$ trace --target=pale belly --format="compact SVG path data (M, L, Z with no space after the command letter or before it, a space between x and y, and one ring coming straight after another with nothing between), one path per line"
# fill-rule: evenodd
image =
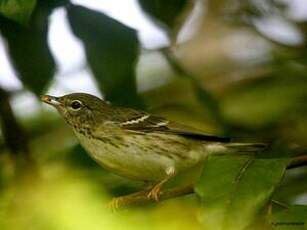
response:
M133 179L147 181L158 181L164 178L170 168L174 168L177 173L193 166L200 162L203 158L201 151L195 151L195 145L192 149L192 144L182 143L182 139L178 138L175 136L166 139L153 135L128 135L124 138L103 138L99 140L92 139L85 142L84 135L77 134L81 144L87 151L92 158L104 167L116 174ZM149 144L144 145L144 141ZM163 145L161 142L162 139Z

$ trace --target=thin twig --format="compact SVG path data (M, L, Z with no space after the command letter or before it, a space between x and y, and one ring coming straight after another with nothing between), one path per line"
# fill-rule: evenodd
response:
M271 203L286 209L290 208L289 207L289 205L279 201L273 199L272 198Z

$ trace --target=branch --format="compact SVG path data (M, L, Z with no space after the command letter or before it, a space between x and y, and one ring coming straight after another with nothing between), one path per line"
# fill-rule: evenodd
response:
M145 191L138 192L123 196L115 198L113 198L109 205L111 209L117 209L123 207L131 206L134 205L150 203L155 202L147 197L149 190L143 190ZM159 196L159 201L168 199L180 196L182 196L194 193L194 186L192 185L187 185L189 186L181 187L177 187L168 189L161 191L160 198Z
M178 61L177 59L171 50L171 48L169 47L163 47L165 48L161 48L160 51L167 61L169 65L170 65L173 70L174 71L178 74L192 79L195 79L193 75L192 77L192 74L187 72L181 65Z

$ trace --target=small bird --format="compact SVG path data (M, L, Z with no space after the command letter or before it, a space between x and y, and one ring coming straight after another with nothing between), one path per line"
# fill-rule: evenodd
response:
M146 112L133 109L113 106L109 103L93 95L82 93L74 93L58 97L46 95L41 97L42 101L55 107L73 129L74 132L81 144L92 158L104 167L114 173L127 178L146 182L150 182L152 186L147 195L148 199L152 199L158 201L161 189L166 182L180 172L189 169L205 160L208 155L213 154L224 153L257 152L266 146L260 143L232 143L229 138L210 135L198 130L168 120L159 116L152 115Z

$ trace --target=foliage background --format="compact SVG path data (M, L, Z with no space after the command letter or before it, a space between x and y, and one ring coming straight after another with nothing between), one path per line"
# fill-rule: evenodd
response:
M0 0L0 31L7 55L23 88L19 90L11 90L2 85L0 89L1 143L0 150L0 229L220 229L279 229L278 223L306 223L298 225L283 226L283 229L304 229L307 225L307 198L306 166L285 171L290 158L299 155L306 156L307 114L306 16L300 18L289 1L239 1L235 0L197 1L178 0L160 1L139 0L140 7L151 21L169 37L168 45L151 49L145 48L140 42L137 32L105 14L64 0L45 1ZM75 75L84 68L89 69L98 89L106 99L115 104L144 109L204 130L210 133L232 136L244 141L265 141L273 144L272 150L256 159L234 158L210 158L195 188L195 194L118 212L113 214L105 207L110 197L135 191L141 188L142 184L124 179L107 172L90 159L76 141L70 129L55 112L44 107L28 116L16 112L16 98L30 92L38 97L52 88L58 66L48 44L48 33L50 15L57 9L64 9L72 32L83 44L86 55L86 64L75 69ZM176 41L186 19L195 7L204 7L204 14L196 19L200 27L188 40ZM271 199L277 200L284 205L272 204ZM141 76L136 70L144 68ZM149 59L150 65L144 65L144 61ZM243 174L242 165L248 168ZM163 62L163 67L155 64Z

